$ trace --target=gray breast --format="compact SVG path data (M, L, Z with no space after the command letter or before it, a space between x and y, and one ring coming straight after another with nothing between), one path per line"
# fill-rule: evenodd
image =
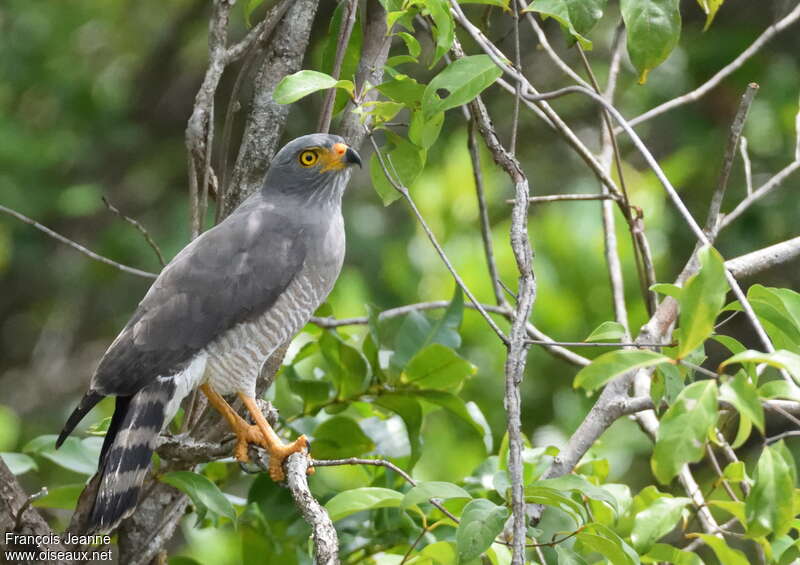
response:
M327 226L318 235L318 245L311 250L302 269L268 311L232 328L210 343L205 349L208 355L204 380L222 395L240 392L250 395L254 394L256 380L264 363L275 350L293 337L306 324L313 313L328 296L340 272L344 256L345 245L343 223L340 211L336 210Z
M272 307L265 313L232 328L205 347L208 354L205 379L218 392L224 395L239 392L254 396L255 383L263 364L276 349L291 338L305 325L312 314L328 295L333 283L306 273L302 273L294 279Z

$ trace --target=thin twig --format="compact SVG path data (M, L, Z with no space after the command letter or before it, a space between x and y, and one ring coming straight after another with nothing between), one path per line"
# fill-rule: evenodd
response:
M690 92L670 100L630 120L629 125L633 127L656 116L688 103L696 101L712 90L726 78L743 66L745 62L763 48L765 44L781 32L800 19L800 4L780 20L769 27L746 49L729 64L723 68L702 85Z
M740 145L739 147L744 171L746 187L746 193L748 196L752 194L753 190L752 167L748 149L748 141L745 136L741 136Z
M141 223L134 219L124 214L112 204L110 202L105 196L102 196L102 200L107 209L135 227L143 236L148 244L156 254L159 262L163 268L166 264L166 263L159 247Z
M34 220L10 208L0 205L0 212L10 215L25 223L30 225L51 237L67 245L93 259L127 273L146 278L155 279L157 274L134 268L117 262L96 253L90 250L76 242L56 232Z
M31 507L32 503L39 499L48 495L48 490L46 486L42 486L39 491L28 496L16 513L15 519L14 532L19 532L21 529L22 521L24 513Z
M658 163L633 129L615 108L594 92L582 87L575 86L563 88L549 93L535 95L531 94L526 96L537 99L541 98L548 99L556 98L571 93L582 93L607 109L614 118L623 128L630 137L637 149L643 156L683 218L700 243L704 245L710 245L710 241L703 230L698 224L668 179ZM737 298L740 302L749 320L760 340L768 352L774 352L774 347L771 341L737 281L731 272L726 269L726 279Z
M770 445L787 438L794 437L800 437L800 430L791 430L766 438L765 444Z
M800 257L800 236L766 247L726 261L726 268L738 278L747 277L778 265L784 264L797 258Z
M541 345L556 345L564 347L605 347L628 348L649 348L670 347L675 344L652 343L628 342L576 342L560 341L542 340L526 339L526 343Z
M800 169L800 160L795 160L789 164L741 201L731 212L725 215L720 222L719 229L720 231L728 226L754 204L773 191L781 186L784 180Z
M339 79L348 44L353 30L357 12L358 4L358 0L347 0L343 10L334 62L332 67L331 76L336 79ZM330 128L335 101L338 89L333 88L327 90L320 115L317 132L328 133Z
M511 323L505 367L505 385L504 398L509 446L509 457L508 468L511 485L512 533L512 565L522 565L525 561L525 537L526 533L522 454L523 444L521 432L521 399L520 386L524 377L528 346L526 341L528 321L536 298L536 283L533 273L533 252L527 230L528 200L530 193L529 182L516 158L503 147L493 127L487 111L479 97L469 103L470 113L495 161L503 168L514 184L515 200L511 215L510 242L518 272L518 297ZM458 59L465 55L458 40L454 40L452 50Z
M335 565L339 564L338 549L338 538L336 530L326 510L312 494L309 488L307 477L310 459L304 451L289 456L286 465L286 471L287 485L296 505L301 512L306 522L311 526L314 551L314 565Z
M476 190L476 195L478 204L481 233L487 265L492 282L492 286L497 304L502 307L507 305L499 277L494 255L493 244L487 205L484 190L483 177L480 159L480 152L477 145L475 121L470 120L468 126L468 144Z
M609 194L595 194L588 193L584 194L559 194L539 196L532 196L528 198L528 203L535 204L556 202L567 201L585 201L608 200L616 200L619 198L615 195ZM512 203L515 201L508 199L505 203Z
M201 232L204 225L211 165L211 160L214 126L214 100L217 88L228 61L228 55L226 46L230 11L233 4L227 0L215 0L212 15L209 24L209 37L208 42L209 64L202 83L196 95L193 111L188 121L185 137L189 167L189 178L191 205L191 233L193 240ZM199 184L198 176L203 182Z
M588 83L562 60L550 44L546 35L543 30L534 17L532 13L526 12L525 16L530 26L537 36L540 46L551 59L557 67L574 81L586 87L590 87ZM527 5L524 0L518 0L518 7L524 9Z
M387 179L406 201L440 257L458 285L487 322L491 328L504 344L508 344L508 338L489 315L483 306L474 295L457 272L424 218L417 207L407 188L399 181L399 177L388 169L386 161L371 132L367 133L373 147L379 163Z
M613 202L606 200L601 203L604 240L604 252L612 294L612 301L614 309L615 319L624 329L624 339L630 340L630 329L626 302L624 278L619 252ZM607 83L603 95L609 102L613 103L624 47L624 26L621 21L615 30L611 53ZM619 159L619 150L613 136L613 128L606 127L601 129L601 148L600 159L602 165L607 171L611 170L612 159L616 154ZM613 196L606 185L601 184L602 194L609 196ZM604 121L608 124L608 117L603 113ZM618 162L618 170L621 174L621 168Z
M463 27L502 70L516 81L522 81L523 91L523 104L531 109L551 127L564 138L567 143L572 146L581 159L587 164L602 183L608 187L611 192L619 194L620 190L614 181L604 169L594 155L575 133L545 101L535 101L524 98L525 91L537 92L535 88L508 62L508 58L490 41L486 37L484 33L470 22L464 14L457 0L450 0L451 12L458 23ZM496 81L499 86L512 93L516 93L516 86L512 85L500 78ZM578 84L586 84L581 78Z
M604 144L609 145L619 180L621 194L617 202L627 223L631 237L641 294L649 314L653 313L657 304L656 294L649 289L656 282L653 262L645 232L641 213L632 213L623 171L621 155L610 117L605 109L601 108L600 112L602 121L605 128L601 137ZM617 321L622 324L628 334L629 333L626 309L624 321L619 305L621 291L624 287L618 258L609 260L609 251L617 255L616 237L611 235L610 230L615 229L612 213L610 223L604 210L603 219L607 261L609 269L620 268L620 273L610 273ZM603 93L596 78L583 48L577 42L576 47L593 88L598 95L603 95L611 104L613 101L613 91ZM621 49L621 42L615 46L615 51ZM608 192L608 188L603 186L604 192ZM613 248L609 247L611 243L615 244ZM610 170L610 163L606 170Z
M514 102L512 120L512 126L508 152L513 156L516 156L516 147L519 124L519 115L521 95L521 85L517 82ZM514 49L514 64L516 69L521 72L520 42L519 33L519 7L515 2L511 7L513 31Z
M757 83L749 83L742 97L731 127L725 152L721 171L716 189L712 196L706 223L705 230L712 241L718 232L720 213L734 161L748 113L759 87Z

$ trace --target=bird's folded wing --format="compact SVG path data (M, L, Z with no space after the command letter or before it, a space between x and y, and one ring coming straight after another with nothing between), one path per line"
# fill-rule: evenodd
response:
M164 269L139 305L134 315L103 357L93 379L92 388L104 394L131 394L156 378L173 375L186 366L193 356L220 335L237 324L267 311L276 301L302 267L306 254L302 230L294 220L273 211L255 207L236 213L214 228L204 233L185 248Z

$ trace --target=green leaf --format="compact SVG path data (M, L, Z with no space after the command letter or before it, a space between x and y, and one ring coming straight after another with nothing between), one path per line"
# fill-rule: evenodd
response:
M446 68L430 81L425 90L422 102L424 113L428 116L468 103L494 82L502 75L502 71L491 59L488 55L475 55L459 59L450 64ZM438 95L438 90L446 90L450 93L442 99Z
M679 300L683 289L675 284L665 283L657 283L650 286L650 290L658 293Z
M279 104L289 104L317 91L333 88L342 88L352 93L354 86L352 82L348 80L337 80L327 74L311 70L301 70L291 75L284 77L275 88L273 95L274 101Z
M422 110L415 110L412 114L408 134L409 138L413 143L422 148L428 149L435 143L439 136L446 114L442 111L429 116L426 116Z
M678 351L678 358L684 358L704 343L713 333L715 321L724 304L724 300L728 287L725 275L724 260L714 248L704 247L698 253L700 264L700 270L688 280L681 294L679 322L681 327Z
M170 485L187 494L191 500L200 521L210 512L216 517L223 516L235 522L236 514L232 504L212 481L200 474L188 471L171 471L159 476L160 481Z
M558 21L566 31L586 49L592 49L592 42L586 38L585 34L589 32L602 17L607 0L535 0L522 11L529 12L537 12L546 17L551 17Z
M770 399L777 398L781 398L800 402L800 387L781 379L765 382L758 390L759 397Z
M743 372L739 371L734 378L729 380L721 385L719 390L720 394L720 399L728 402L734 406L739 413L741 418L746 418L750 420L763 435L764 431L764 411L760 400L756 388Z
M425 4L434 23L433 34L436 45L434 56L430 66L431 69L444 54L448 52L452 46L455 35L453 18L450 9L449 4L447 0L426 0Z
M11 407L0 404L0 451L12 450L16 448L19 438L21 426L20 419L16 413Z
M372 117L374 127L385 123L393 119L400 111L404 109L404 105L398 102L384 101L368 101L363 104L364 113Z
M415 391L414 395L420 399L440 406L472 427L481 439L483 439L485 431L482 425L474 420L470 414L462 398L446 391L428 390Z
M509 10L509 4L510 0L459 0L459 4L477 4L495 6L503 8L505 10Z
M395 181L408 188L416 179L424 168L426 152L406 139L388 130L384 132L392 148L383 152L383 158L386 169ZM381 198L385 206L390 204L401 196L386 177L384 170L376 153L373 153L370 163L370 173L373 186Z
M570 548L567 547L563 544L559 544L555 546L556 554L558 558L558 565L587 565L587 562Z
M492 545L496 537L502 530L509 513L508 509L503 506L498 506L486 499L476 499L471 501L464 507L461 517L461 521L456 532L456 542L460 561L464 561L477 558Z
M560 477L536 481L530 486L540 486L547 487L563 491L565 490L577 492L585 496L589 499L601 501L607 504L614 510L615 514L619 514L619 508L617 500L612 494L600 486L597 486L589 482L583 477L579 475L569 474Z
M455 543L447 541L438 541L424 547L419 553L418 557L410 559L406 563L409 565L458 565L458 555ZM477 565L474 561L464 565ZM385 565L394 565L395 561Z
M392 79L377 86L378 91L394 101L405 105L410 108L420 106L425 90L425 85L419 83L414 79L403 74L397 74Z
M0 457L8 467L12 474L17 475L21 475L26 473L31 470L38 470L38 467L34 459L29 456L22 453L8 452L0 452Z
M266 0L247 0L247 2L243 4L245 22L248 28L252 26L251 19L252 13Z
M319 345L323 356L329 367L340 398L352 397L364 391L368 386L372 375L369 363L360 351L344 342L335 331L325 331L319 339Z
M396 370L402 370L419 351L431 344L436 343L453 348L459 347L461 343L461 338L458 332L463 316L463 297L460 287L456 287L453 297L448 307L440 318L432 321L428 316L416 311L412 312L405 317L395 339L395 351L390 361L390 366Z
M663 562L672 563L676 565L703 565L702 561L696 554L678 549L670 545L664 544L655 544L646 555L642 555L642 561L648 563L654 563Z
M597 523L590 524L576 536L578 542L588 547L607 558L612 565L634 565L639 563L639 559L637 553L620 538L617 534L607 527Z
M773 353L764 353L752 350L748 350L733 356L722 362L719 366L718 372L722 372L724 368L730 365L738 363L763 363L781 369L785 369L796 381L800 381L800 355L794 353L786 350L778 350Z
M731 352L732 354L736 354L746 350L746 348L739 341L732 337L724 335L712 335L711 339L718 342Z
M673 404L677 397L683 389L684 379L680 370L677 366L670 364L662 364L657 367L652 380L651 395L655 406L657 406L662 399L669 405ZM652 389L661 386L663 390L660 397L652 396L660 391Z
M575 388L582 387L588 391L592 391L603 386L607 382L627 372L637 369L672 362L668 357L648 350L617 350L606 353L594 359L591 364L581 369L576 376L573 384Z
M744 462L740 461L735 461L728 464L723 471L724 478L730 482L741 482L746 480L746 471Z
M315 456L321 459L337 459L357 456L372 451L376 447L372 441L362 430L357 423L347 416L334 416L318 425L313 433L313 451Z
M371 509L397 507L401 505L403 494L387 488L371 487L364 487L341 492L335 496L325 504L331 520L336 521L358 512Z
M676 46L680 37L681 27L681 18L679 8L679 0L621 0L621 10L627 31L627 49L631 61L639 73L639 83L644 84L650 71L665 61Z
M786 349L800 354L800 294L788 289L771 288L756 284L748 289L747 297L777 349Z
M75 509L79 497L86 486L83 484L70 484L48 489L48 493L44 496L33 501L32 506L46 508L53 508L69 510Z
M382 394L375 399L374 403L389 410L399 415L405 424L411 451L411 458L408 465L408 469L413 469L421 454L420 432L422 420L422 409L418 400L412 396L398 393L399 394Z
M743 524L746 523L746 514L745 503L741 501L721 500L708 500L707 503L711 506L721 509L733 516Z
M584 341L588 342L607 341L612 341L622 339L625 335L625 330L621 323L613 321L606 321L601 324L594 330L590 334Z
M55 449L56 435L44 435L33 439L23 447L23 452L44 457L62 467L81 474L88 475L94 474L97 469L97 462L99 457L102 439L96 437L86 438L82 440L69 436L59 449Z
M339 77L345 79L354 79L360 63L363 40L363 35L360 11L356 10L356 17L342 61ZM327 37L325 41L322 57L322 71L328 74L332 73L340 36L340 31L345 12L346 2L339 2L330 21ZM347 89L340 89L336 94L334 105L334 115L340 112L346 106L349 98Z
M666 496L657 499L647 508L636 514L631 539L634 548L640 553L646 553L662 537L673 530L675 526L680 519L684 509L692 501L688 498L677 497L675 498Z
M709 430L716 425L718 416L717 387L714 381L708 380L693 383L686 387L662 417L651 462L652 469L655 476L662 484L669 483L678 473L684 464L699 461L704 455L705 440Z
M525 499L527 503L538 504L552 506L559 509L571 517L578 527L585 519L583 506L569 496L557 489L549 487L535 485L525 486Z
M712 23L717 12L725 0L698 0L698 3L703 10L707 15L706 22L704 26L704 32L708 29Z
M475 374L477 368L462 358L450 348L435 342L419 351L411 360L403 371L403 375L406 381L421 388L446 390L459 387L468 376Z
M699 534L688 534L688 537L699 537L713 550L720 563L727 565L751 565L746 556L740 551L729 547L724 540L711 534Z
M406 32L401 31L396 34L403 40L410 55L415 58L419 57L421 53L421 47L417 39L412 35Z
M431 498L443 500L457 498L461 498L472 499L471 495L460 487L452 483L436 481L420 482L406 493L403 499L401 506L407 508L423 502L427 502Z
M759 457L754 476L754 483L746 501L747 534L755 537L767 535L774 532L778 537L788 532L794 517L792 497L787 494L794 491L793 467L789 463L780 450L785 448L782 441L772 446L766 446Z

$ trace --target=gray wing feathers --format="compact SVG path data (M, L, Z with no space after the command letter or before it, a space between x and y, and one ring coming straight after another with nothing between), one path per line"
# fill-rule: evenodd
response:
M170 376L183 368L194 355L226 330L269 309L301 269L306 253L302 229L292 219L263 207L249 206L202 235L181 251L161 273L139 305L134 315L103 357L93 379L92 388L104 394L132 394L159 376Z

